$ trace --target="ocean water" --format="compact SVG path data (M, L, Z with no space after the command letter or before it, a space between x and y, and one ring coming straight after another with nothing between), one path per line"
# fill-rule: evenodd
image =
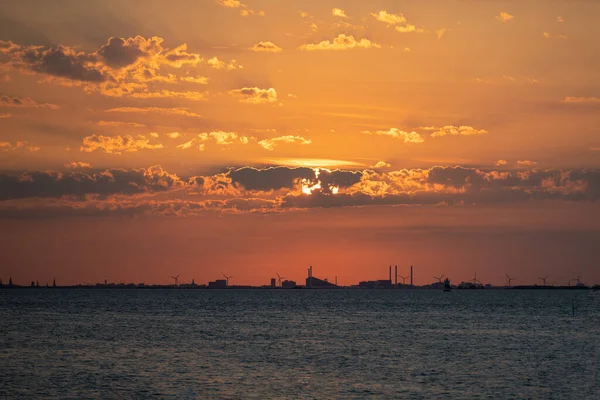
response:
M357 398L467 398L600 399L600 292L582 291L442 291L289 290L56 290L0 290L0 398L201 398L310 399ZM578 308L572 316L572 299Z

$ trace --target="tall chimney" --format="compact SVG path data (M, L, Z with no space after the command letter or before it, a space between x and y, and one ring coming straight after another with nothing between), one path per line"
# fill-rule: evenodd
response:
M398 284L398 268L396 264L395 266L395 279L394 283L396 287Z
M410 285L413 286L413 267L411 264L410 269Z
M390 264L389 269L389 281L391 285L392 282L392 267Z

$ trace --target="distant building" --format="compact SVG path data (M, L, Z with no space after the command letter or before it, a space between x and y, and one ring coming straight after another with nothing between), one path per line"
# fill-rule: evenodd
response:
M318 288L330 288L337 287L336 285L331 283L326 280L324 280L310 276L310 277L306 278L306 285L307 287Z
M216 280L208 283L208 288L211 289L220 289L227 288L227 281L225 280Z
M363 281L359 283L359 287L361 288L376 289L386 289L393 288L394 286L391 279L386 280L364 281Z
M288 280L284 280L282 283L282 287L285 288L295 288L297 285L295 281Z
M272 287L276 287L276 280L275 278L271 278L270 285Z

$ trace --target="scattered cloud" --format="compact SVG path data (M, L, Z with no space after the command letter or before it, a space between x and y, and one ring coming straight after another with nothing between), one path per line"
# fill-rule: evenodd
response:
M166 136L172 139L175 139L180 137L182 135L178 132L170 132L172 133L167 133Z
M447 28L441 28L437 30L436 29L436 34L438 39L441 39L448 30Z
M75 162L66 163L64 164L65 168L70 169L79 169L92 168L92 165L89 163L85 162L81 162L77 161L78 162L73 161Z
M376 13L371 13L371 15L375 17L378 21L391 25L402 24L406 24L407 20L402 13L395 14L391 14L384 10L382 10Z
M300 136L288 135L269 139L265 139L258 142L258 144L266 150L273 151L276 146L280 144L296 144L307 145L312 143L311 139L306 139Z
M151 113L165 115L176 115L197 118L202 118L202 116L196 113L192 112L187 108L169 108L147 107L142 108L140 107L119 107L105 110L105 112L122 113L137 113L146 114Z
M500 14L499 15L495 17L498 21L505 23L511 21L514 17L514 15L512 15L506 12L500 12Z
M46 103L45 104L41 104L28 97L22 97L22 98L4 95L0 95L0 107L11 107L34 108L48 108L54 110L61 108L58 105Z
M276 103L278 100L277 91L273 88L266 89L262 89L255 87L246 87L230 91L231 94L241 98L240 101L251 104L269 104Z
M40 147L35 145L31 145L26 141L17 141L14 145L9 142L0 142L0 153L5 152L27 151L32 152L40 151Z
M340 34L331 41L328 40L322 41L316 44L305 44L299 47L302 50L312 51L317 50L345 50L357 48L381 48L381 46L373 42L368 39L363 38L357 41L352 35L348 36L344 34Z
M236 60L232 59L229 63L220 60L216 57L211 57L207 62L208 65L215 69L219 70L223 69L230 70L243 69L243 66L238 64Z
M0 119L3 119L12 117L12 114L8 113L0 113Z
M508 162L507 160L499 159L501 160L497 160L495 163L496 166L505 166L509 163Z
M183 76L185 77L180 77L180 80L184 82L195 83L204 85L208 84L209 77L197 76L196 77L190 76Z
M265 42L261 41L253 46L250 50L257 52L269 52L274 53L283 51L284 50L275 44L269 41L265 41Z
M347 18L348 18L344 10L337 8L333 8L332 11L332 15L336 17Z
M83 139L83 143L79 150L82 152L93 152L97 150L105 152L119 155L125 152L135 152L139 150L154 150L163 148L163 144L151 144L150 139L143 135L131 136L132 135L116 136L108 136L92 134L91 136L88 136Z
M291 94L291 93L287 95L287 97L295 100L298 100L298 98L295 94Z
M560 23L564 23L565 20L564 19L562 16L558 16L557 18L557 22Z
M479 135L488 133L488 131L481 129L477 129L470 126L456 126L448 125L440 128L430 127L423 128L426 130L431 130L435 131L431 133L431 137L455 136L460 135L464 136L473 135Z
M396 25L395 30L401 33L412 33L410 32L423 33L424 31L424 29L420 28L418 28L414 25L412 25L408 24L410 25L397 26Z
M405 144L406 143L423 143L424 141L423 137L418 133L413 131L409 132L403 131L396 128L392 128L387 131L377 131L373 132L369 131L362 131L364 134L389 136L394 138L403 140Z
M150 137L155 138L159 138L159 134L155 132L150 132L149 135Z
M529 167L534 166L538 164L536 161L528 160L518 160L516 163L518 167Z
M189 141L184 143L177 146L177 148L185 150L186 149L196 148L200 151L204 151L207 145L203 144L198 144L196 140L197 139L193 139Z
M543 32L543 36L548 39L554 38L566 40L569 37L567 36L562 34L554 35L550 34L552 33L547 32Z
M371 167L371 168L378 169L382 169L391 168L391 164L388 163L384 161L378 161L376 164Z
M594 97L585 97L569 96L571 97L566 97L564 100L565 103L588 104L600 104L600 98Z
M102 120L97 122L99 126L120 127L139 128L146 127L146 125L144 124L133 122L112 121L108 121Z
M212 131L214 132L202 133L198 134L199 140L203 141L214 140L215 143L219 145L230 145L235 143L248 144L251 138L238 134L234 132L216 131Z

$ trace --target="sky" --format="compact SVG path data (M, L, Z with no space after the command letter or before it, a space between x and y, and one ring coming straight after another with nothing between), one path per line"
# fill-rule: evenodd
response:
M173 275L181 274L180 281L203 283L232 274L231 284L263 285L277 274L303 283L310 264L317 276L346 285L387 277L388 265L397 265L403 277L414 264L416 285L431 283L442 273L456 283L476 276L483 282L502 286L508 273L519 284L535 284L548 275L548 283L566 285L578 276L584 283L600 283L600 46L599 1L405 0L314 0L296 1L250 0L98 1L33 1L0 3L0 277L25 284L33 280L63 284L104 282L170 283Z

